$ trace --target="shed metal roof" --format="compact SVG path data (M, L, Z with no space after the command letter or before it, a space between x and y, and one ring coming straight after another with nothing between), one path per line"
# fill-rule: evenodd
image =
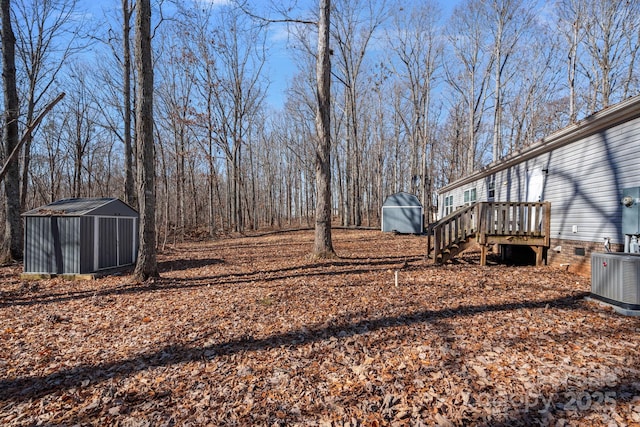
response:
M418 198L414 195L409 193L404 192L400 192L388 196L383 203L383 207L422 207L422 206Z
M137 212L128 205L117 198L71 198L59 200L24 213L23 216L79 216L102 215L138 216Z

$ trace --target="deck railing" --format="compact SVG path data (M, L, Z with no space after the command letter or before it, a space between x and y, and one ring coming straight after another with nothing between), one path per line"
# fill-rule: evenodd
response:
M428 242L428 257L433 253L434 260L442 259L444 253L448 252L475 237L480 245L499 244L513 244L528 245L538 247L548 247L550 236L549 228L550 224L550 202L479 202L464 208L460 209L429 227Z
M446 251L450 251L454 246L458 246L474 236L476 232L477 203L456 211L429 227L428 234L428 244L427 242L428 251L427 255L430 256L432 251L434 260L438 260Z

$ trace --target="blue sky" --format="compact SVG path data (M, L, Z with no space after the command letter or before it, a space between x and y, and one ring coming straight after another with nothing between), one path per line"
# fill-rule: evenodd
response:
M288 82L296 74L295 50L288 46L287 28L286 24L272 24L269 29L269 54L267 71L269 76L270 84L267 100L271 107L277 109L281 108L286 98L286 91ZM111 15L113 11L121 9L121 0L79 0L79 7L90 12L93 16L100 20L106 14ZM261 13L269 14L269 8L274 4L280 6L287 2L284 0L249 0L250 6ZM443 19L448 19L454 7L463 0L438 0L437 3L441 6ZM317 0L286 0L299 3L297 8L304 16L309 14L311 4L317 4ZM231 0L191 0L196 2L205 2L222 5L229 4ZM422 3L423 0L406 0L402 3L407 6Z
M269 94L267 100L273 108L278 109L282 107L286 97L287 82L296 74L295 56L295 51L287 46L286 24L275 24L270 29L270 36L269 40L271 45L269 55L269 79L271 82L269 89ZM448 19L454 7L463 0L438 0L437 2L442 10L442 16L444 20ZM422 3L423 0L407 0L402 3L409 5ZM266 0L249 0L253 3L258 2L260 3ZM224 2L228 0L211 0L214 1ZM308 1L304 0L300 3L308 3Z

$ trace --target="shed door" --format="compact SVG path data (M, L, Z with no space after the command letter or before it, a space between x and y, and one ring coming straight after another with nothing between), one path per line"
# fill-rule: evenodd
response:
M135 237L134 218L118 218L118 234L119 244L118 242L119 265L127 265L135 262L135 255L133 242L135 241Z
M100 269L114 267L118 265L118 235L117 218L99 218L99 238L97 244L99 245L98 250L98 268Z

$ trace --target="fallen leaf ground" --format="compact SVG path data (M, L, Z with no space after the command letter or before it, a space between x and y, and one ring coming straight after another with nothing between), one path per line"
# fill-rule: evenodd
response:
M334 242L339 259L313 262L307 255L312 246L312 232L304 231L178 245L160 256L161 278L153 283L133 283L127 274L90 281L21 281L19 267L0 269L0 426L54 425L183 426L222 425L463 425L492 426L531 425L640 425L640 318L626 317L585 299L590 288L589 279L549 267L478 266L474 253L451 265L434 266L423 259L425 238L368 231L335 230Z

